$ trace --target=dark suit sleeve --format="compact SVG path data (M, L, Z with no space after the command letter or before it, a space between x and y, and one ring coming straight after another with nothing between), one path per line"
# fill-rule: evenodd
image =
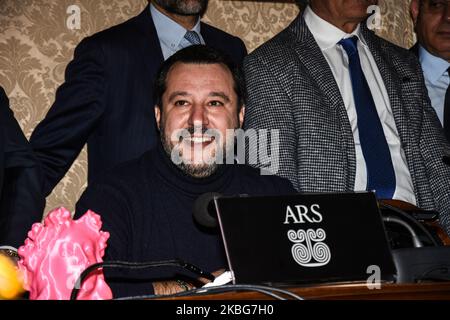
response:
M57 89L55 101L45 118L35 129L30 140L33 148L42 166L44 175L44 194L48 195L70 167L87 141L91 133L98 125L105 108L104 94L107 83L106 77L105 60L101 45L92 38L87 38L81 42L75 50L74 58L67 67L65 77L65 82Z
M264 157L261 157L261 150L257 150L257 146L250 146L249 151L249 155L257 156L258 162L256 165L249 156L249 165L266 169L278 175L289 179L295 188L299 187L298 179L297 158L297 142L296 125L292 111L292 102L282 85L278 81L266 64L255 56L249 55L244 61L244 71L246 80L248 99L246 106L244 125L244 129L267 130L268 141L267 148L274 148L271 150L267 150L265 155L271 155L272 161L268 161L264 164ZM272 142L271 133L278 133L278 138Z
M1 191L0 208L0 245L6 245L17 247L23 244L26 237L27 233L31 228L32 224L41 221L45 203L45 199L41 193L42 185L42 177L40 168L29 144L9 107L9 103L4 91L0 87L0 126L2 133L2 147L3 151L1 155L3 162L2 169L3 179Z

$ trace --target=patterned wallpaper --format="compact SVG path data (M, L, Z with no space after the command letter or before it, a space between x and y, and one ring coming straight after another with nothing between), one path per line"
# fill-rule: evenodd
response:
M53 101L56 88L63 82L65 67L72 57L74 48L82 38L98 31L119 23L139 13L147 4L145 0L0 0L0 82L10 98L11 104L17 119L28 138L33 129L45 115ZM270 2L266 1L247 1L211 0L203 20L228 32L241 37L245 42L250 52L279 32L295 18L299 11L296 5L289 1ZM408 12L409 0L380 0L382 24L378 34L404 47L410 47L414 41L411 23ZM86 186L86 151L84 150L65 177L48 198L46 212L55 207L66 206L70 211ZM67 27L67 19L73 12L67 10L72 4L81 9L80 29L72 30Z

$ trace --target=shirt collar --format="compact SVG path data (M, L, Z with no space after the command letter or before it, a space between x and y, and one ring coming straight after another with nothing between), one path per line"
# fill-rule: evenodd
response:
M433 55L420 45L419 48L419 58L421 63L425 78L429 80L430 82L434 84L446 73L448 68L450 67L450 63L443 59L434 55Z
M367 46L366 42L363 36L362 36L360 24L358 26L350 35L332 24L318 16L308 5L304 12L304 19L310 31L314 37L321 50L324 51L333 47L341 40L348 37L357 36L361 43L365 46Z
M176 22L171 19L167 16L162 13L151 4L150 5L150 9L153 21L155 25L158 35L159 40L165 45L173 49L173 50L177 49L185 34L187 30ZM196 32L200 35L201 28L200 19L198 19L196 25L190 30Z

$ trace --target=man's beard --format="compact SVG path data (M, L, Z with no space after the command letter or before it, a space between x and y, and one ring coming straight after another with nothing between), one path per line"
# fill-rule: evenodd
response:
M188 16L197 15L202 15L206 11L208 0L155 0L155 3L161 7L169 12L180 15Z
M172 158L174 150L177 147L171 143L170 137L167 137L165 133L165 126L163 121L161 121L160 130L161 140L164 150L173 163L181 170L186 174L192 177L197 178L205 178L210 176L214 174L218 169L220 164L218 162L219 160L223 161L227 152L231 152L233 150L227 150L234 147L232 143L228 148L226 141L227 141L226 137L222 137L224 138L222 154L223 158L221 159L217 159L211 163L189 163L193 161L189 161L188 164L183 157L181 144L186 142L181 141L178 145L178 150L174 152L183 160L175 162ZM185 129L191 136L195 133L199 133L201 130L192 126ZM208 130L205 126L201 128L202 135ZM210 154L211 158L215 158L218 150L215 150L214 154ZM211 143L218 145L218 141L214 140ZM195 146L194 149L195 152ZM202 155L203 158L203 152Z

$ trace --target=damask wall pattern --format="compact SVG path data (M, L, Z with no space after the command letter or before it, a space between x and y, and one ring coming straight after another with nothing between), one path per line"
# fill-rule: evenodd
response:
M147 0L0 0L0 84L5 90L10 99L11 106L25 134L29 137L34 128L44 116L53 102L56 89L64 80L64 71L67 64L72 58L74 48L84 37L124 21L140 12L147 5ZM288 25L300 11L293 2L288 0L283 2L254 1L211 0L203 20L243 39L249 51L254 49L272 37ZM415 42L408 10L410 0L380 0L382 23L378 33L385 38L403 47L409 47ZM56 207L64 206L71 210L86 186L87 166L86 150L83 150L71 169L47 199L46 212ZM72 5L77 5L81 10L81 22L79 30L70 30L67 26L67 20L70 15L66 10Z

